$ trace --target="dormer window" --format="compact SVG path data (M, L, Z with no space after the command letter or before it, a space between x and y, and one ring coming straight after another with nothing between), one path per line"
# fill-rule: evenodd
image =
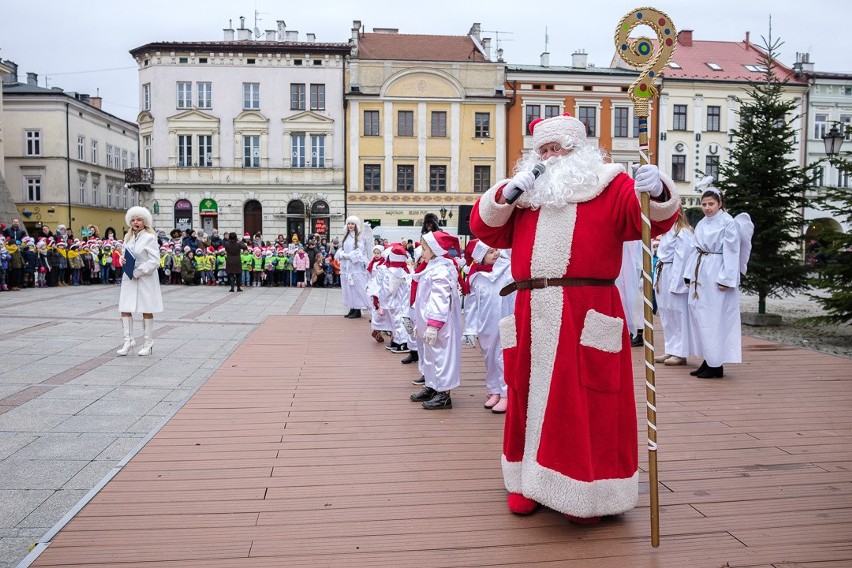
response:
M681 69L682 67L677 63L673 61L670 61L668 64L669 67L675 69Z
M745 65L746 69L752 72L766 73L767 72L767 68L765 66L761 65Z
M722 67L715 63L711 62L707 62L706 65L711 69L715 71L723 71Z

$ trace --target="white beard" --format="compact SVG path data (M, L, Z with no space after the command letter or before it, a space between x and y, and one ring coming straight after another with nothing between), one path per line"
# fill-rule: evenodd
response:
M517 162L515 172L530 171L537 163L543 163L547 169L536 179L532 189L522 194L517 202L518 206L535 210L542 207L551 208L560 208L573 201L574 192L583 193L599 183L598 172L604 161L604 156L598 148L588 143L577 148L566 156L554 156L543 162L535 151L530 151Z

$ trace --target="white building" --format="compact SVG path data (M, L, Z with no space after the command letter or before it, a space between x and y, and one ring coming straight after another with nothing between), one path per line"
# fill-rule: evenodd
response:
M343 70L349 47L346 43L320 43L309 33L301 42L297 31L288 31L281 20L276 30L267 30L262 38L254 39L250 29L225 29L223 42L152 42L130 51L139 65L141 168L140 180L153 181L150 202L158 229L191 228L209 233L215 227L221 232L262 233L265 240L274 240L278 234L341 233L345 208L344 183Z
M105 112L100 107L101 99L80 93L66 92L59 88L39 88L36 74L28 73L26 83L18 82L17 64L6 61L6 66L12 71L4 76L3 93L3 122L6 183L19 212L19 217L31 234L40 233L43 224L53 231L59 223L73 230L75 237L83 237L89 225L96 225L103 237L110 228L120 238L124 233L124 214L127 208L137 203L138 192L125 186L125 168L136 168L138 159L138 130L136 125Z
M834 125L842 132L852 124L852 74L823 72L815 72L807 54L799 54L797 65L810 78L811 84L808 101L806 136L806 164L820 163L814 182L814 193L808 196L809 200L818 196L821 189L828 186L848 189L852 186L849 173L840 171L828 162L823 138ZM825 229L848 231L852 230L842 219L836 219L829 213L807 206L803 215L808 230ZM841 154L852 151L852 135L847 134L841 150Z

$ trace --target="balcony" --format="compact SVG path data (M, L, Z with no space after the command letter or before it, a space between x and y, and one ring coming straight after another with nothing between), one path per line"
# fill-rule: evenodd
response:
M150 168L129 168L125 170L125 184L134 188L139 191L153 191L152 186L154 182L154 170Z

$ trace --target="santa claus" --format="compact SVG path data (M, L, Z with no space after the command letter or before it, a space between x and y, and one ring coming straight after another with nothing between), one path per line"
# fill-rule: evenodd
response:
M673 183L650 164L637 169L635 184L619 164L608 163L600 149L586 140L585 125L567 114L532 122L533 150L518 163L515 176L490 188L475 205L469 222L473 233L492 248L512 248L512 283L501 294L517 290L515 313L499 322L509 403L505 422L502 464L510 511L529 515L541 504L563 513L574 522L595 523L601 516L620 514L634 507L638 500L638 466L637 423L629 336L622 304L614 281L620 271L623 242L641 239L639 191L650 193L652 234L663 234L676 221L679 199Z

